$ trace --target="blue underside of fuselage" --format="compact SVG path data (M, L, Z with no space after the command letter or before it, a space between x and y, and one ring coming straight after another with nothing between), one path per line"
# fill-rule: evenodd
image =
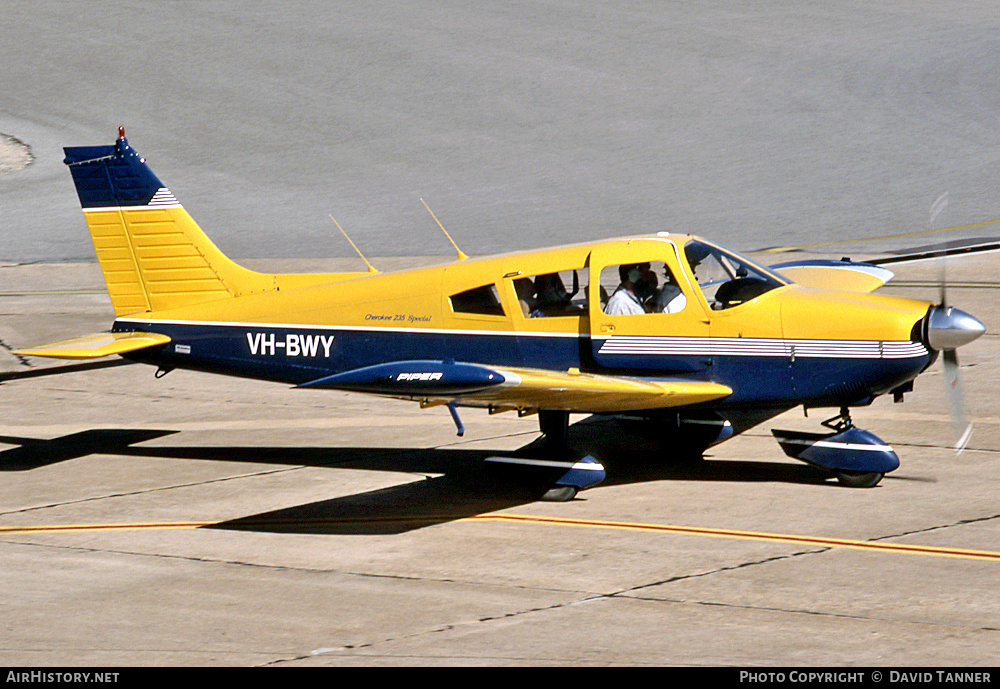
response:
M129 358L167 368L182 368L275 381L297 385L342 372L393 361L444 360L498 367L520 367L564 371L572 367L587 372L647 378L682 378L718 382L733 388L733 395L706 405L718 410L752 407L836 406L857 403L886 392L911 380L930 363L930 355L895 359L822 357L790 359L772 356L731 356L702 354L658 356L642 355L602 358L603 367L595 362L589 335L571 337L437 331L291 327L131 321L115 323L115 331L141 330L169 335L171 343L162 348L134 352Z

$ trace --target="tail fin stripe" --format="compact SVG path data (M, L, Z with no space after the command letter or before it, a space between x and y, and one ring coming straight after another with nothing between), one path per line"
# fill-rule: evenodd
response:
M161 187L154 195L147 205L151 207L178 207L181 205L170 191L165 187Z

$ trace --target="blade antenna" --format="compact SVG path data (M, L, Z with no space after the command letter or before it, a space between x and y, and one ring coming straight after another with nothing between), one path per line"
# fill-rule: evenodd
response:
M375 268L372 265L366 258L354 243L345 231L331 214L328 214L330 218L364 262L367 265L369 273L378 273L379 271Z
M419 198L421 202L431 215L457 252L458 260L465 260L469 257L457 247L457 245L430 208L422 198Z

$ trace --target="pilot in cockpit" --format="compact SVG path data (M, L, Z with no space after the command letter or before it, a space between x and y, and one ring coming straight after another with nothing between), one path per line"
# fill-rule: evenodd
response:
M650 286L655 290L656 282L656 277L650 269L649 262L640 264L627 264L619 266L619 274L621 282L605 306L604 312L609 315L637 315L646 313L643 303L650 293Z

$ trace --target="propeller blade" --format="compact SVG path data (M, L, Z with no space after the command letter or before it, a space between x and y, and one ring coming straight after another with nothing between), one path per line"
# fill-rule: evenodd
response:
M945 378L946 389L952 421L954 427L956 440L954 448L959 454L964 450L971 436L973 425L969 420L965 409L964 396L959 370L959 366L956 349L943 350L942 356Z
M940 258L939 281L939 306L943 309L947 308L947 258Z
M942 253L940 257L939 288L939 303L942 308L946 308L947 304L946 291L947 280L946 259L947 253ZM940 213L947 208L949 201L949 193L946 191L940 195L930 207L929 216L929 228L933 231L934 222Z
M940 257L939 288L939 305L929 313L928 339L935 344L942 354L946 392L956 439L954 448L959 455L968 444L973 428L966 412L956 347L976 339L986 330L983 324L973 317L957 309L949 309L947 301L947 252L943 251ZM943 192L930 207L929 225L933 229L934 220L948 206L949 198L948 192Z

